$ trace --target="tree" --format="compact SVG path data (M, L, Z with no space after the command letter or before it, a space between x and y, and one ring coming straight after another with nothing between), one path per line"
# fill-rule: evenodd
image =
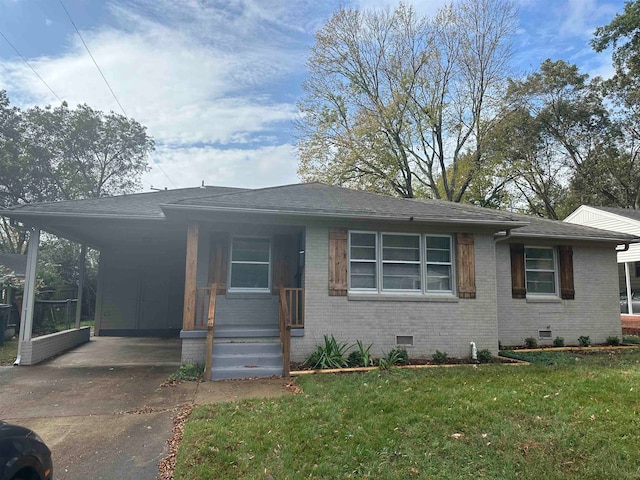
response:
M485 165L483 151L486 135L496 120L498 100L505 84L511 50L509 40L515 25L515 9L509 0L468 0L442 8L433 19L419 18L411 7L401 4L394 10L362 12L344 8L335 13L317 34L308 63L310 74L303 86L307 96L298 104L303 118L299 123L299 174L303 180L317 180L408 197L424 195L460 202Z
M59 107L34 107L23 111L11 106L5 91L0 91L0 207L36 202L74 199L130 193L140 188L140 176L148 169L147 160L149 154L154 148L154 141L146 134L146 128L134 120L112 112L108 114L94 110L85 104L71 110L65 102ZM16 229L3 218L0 224L0 251L24 253L27 239L24 230Z

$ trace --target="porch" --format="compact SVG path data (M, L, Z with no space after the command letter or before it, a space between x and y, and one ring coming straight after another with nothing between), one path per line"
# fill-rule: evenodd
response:
M192 223L187 229L183 324L180 334L182 341L182 363L205 363L205 378L215 380L289 375L291 336L304 335L304 237L302 228L265 226L259 229L261 236L250 230L223 232Z

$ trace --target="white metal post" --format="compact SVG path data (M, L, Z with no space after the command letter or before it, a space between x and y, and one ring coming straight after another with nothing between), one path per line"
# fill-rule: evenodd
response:
M77 303L76 307L75 326L76 329L79 329L81 324L81 315L83 298L83 294L85 278L86 251L86 244L82 244L81 248L80 257L80 265L78 286Z
M625 278L627 298L628 308L628 314L631 315L633 314L632 299L632 292L630 276L630 262L625 262Z
M23 342L31 340L32 334L36 284L36 270L38 253L40 236L40 228L32 228L29 237L27 257L27 265L25 275L25 281L23 297L23 301L18 349L18 354L14 365L20 365Z

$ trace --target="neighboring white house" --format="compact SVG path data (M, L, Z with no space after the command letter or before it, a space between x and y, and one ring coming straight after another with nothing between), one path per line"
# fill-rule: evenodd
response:
M640 236L640 211L636 210L610 207L600 207L581 205L563 221L570 223L583 225L596 228ZM626 293L628 314L640 314L639 302L635 302L635 308L632 301L633 297L632 292L637 296L640 292L640 244L630 244L627 249L621 250L617 254L620 293Z

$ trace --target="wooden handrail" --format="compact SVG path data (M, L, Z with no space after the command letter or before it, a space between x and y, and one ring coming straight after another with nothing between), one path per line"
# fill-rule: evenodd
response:
M208 290L210 291L208 308L207 323L206 351L205 364L205 369L204 376L206 381L211 380L213 342L214 338L215 315L217 284L213 283Z
M289 376L290 372L290 327L290 314L287 302L285 288L281 286L279 289L279 326L280 336L283 358L283 372L284 376Z

